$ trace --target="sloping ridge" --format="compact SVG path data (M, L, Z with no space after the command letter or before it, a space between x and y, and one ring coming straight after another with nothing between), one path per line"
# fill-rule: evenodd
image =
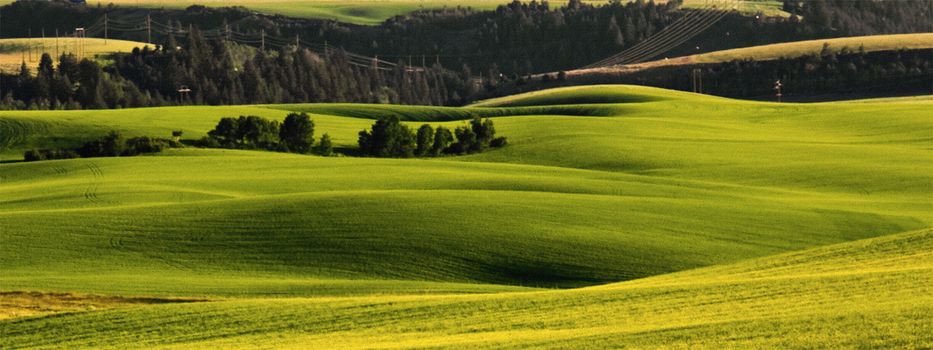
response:
M441 347L522 347L555 348L580 347L714 348L733 347L880 347L927 348L933 340L928 331L933 297L933 230L927 229L823 247L743 262L598 287L561 291L442 296L397 296L326 299L256 299L182 305L165 304L0 323L0 343L3 347L50 346L116 348L126 344L187 347L268 346L273 339L277 347L416 347L429 345ZM440 315L457 318L455 322L438 321ZM192 328L205 331L192 338ZM98 325L90 330L82 324ZM185 314L183 321L173 316Z
M515 107L538 106L568 105L605 104L636 103L652 102L690 98L706 97L712 99L718 99L716 97L694 94L678 91L645 86L629 85L587 85L547 89L481 101L469 106L472 107Z

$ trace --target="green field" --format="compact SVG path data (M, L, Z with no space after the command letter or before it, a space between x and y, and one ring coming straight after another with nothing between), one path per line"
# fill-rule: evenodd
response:
M597 86L557 89L487 101L463 108L339 104L163 108L95 111L0 112L0 242L0 348L37 347L100 348L152 347L167 348L269 347L286 348L534 347L539 348L621 347L658 348L927 348L933 345L933 230L933 164L930 160L933 99L926 97L811 104L749 102L635 86ZM328 158L257 151L179 149L152 156L16 162L27 148L72 147L115 129L129 135L168 136L172 130L184 130L186 138L199 138L223 116L252 114L281 120L290 110L311 112L319 135L327 131L340 147L354 147L356 133L381 115L399 115L413 126L426 122L454 127L473 116L492 116L499 134L509 137L510 146L476 155L435 159Z
M151 8L183 9L193 5L199 5L211 7L223 7L238 6L262 13L283 15L292 17L330 19L350 23L369 25L376 25L392 17L420 10L461 7L468 7L478 10L492 10L501 5L509 3L511 0L352 0L348 1L326 0L236 0L229 1L217 0L92 0L87 3L94 6L112 4L117 6ZM737 2L737 9L747 13L762 13L773 16L786 16L787 14L780 10L780 1L764 0L745 0ZM683 5L688 8L706 7L710 1L706 0L686 0ZM563 6L568 2L565 0L550 1L552 7ZM583 0L583 2L598 5L606 4L606 0ZM0 5L11 4L12 0L0 0ZM715 0L713 1L726 2L730 0ZM659 0L659 4L667 1Z
M136 48L145 47L145 43L112 39L108 40L93 38L86 38L78 40L71 38L14 38L10 39L0 39L0 69L7 73L20 71L21 65L24 61L34 74L42 53L48 53L57 61L58 56L65 53L76 54L80 52L82 58L87 57L98 58L98 60L105 60L104 56L116 52L129 52Z
M821 53L827 43L830 51L837 54L845 50L849 52L858 52L861 48L866 52L893 51L900 50L927 49L933 48L933 33L914 33L912 34L898 34L863 36L799 41L747 47L717 51L687 56L660 59L653 61L611 67L568 71L569 76L592 73L594 71L612 71L616 70L629 71L661 67L724 63L739 60L769 61L784 58L794 58Z

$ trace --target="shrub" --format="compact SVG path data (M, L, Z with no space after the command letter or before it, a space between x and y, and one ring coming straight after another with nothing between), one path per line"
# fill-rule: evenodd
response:
M209 131L208 135L224 147L230 148L253 149L257 148L268 149L275 149L279 142L279 135L280 130L278 122L272 121L256 116L241 116L237 118L224 117L220 120L213 130Z
M444 152L450 145L453 140L453 135L450 130L446 128L441 126L436 129L434 137L434 141L433 146L431 151L432 155L437 156Z
M224 146L215 138L210 136L206 136L201 139L194 145L207 148L220 148Z
M291 113L286 117L279 130L279 137L281 142L289 151L297 153L307 153L311 150L311 146L314 141L314 123L306 113L296 114L298 113Z
M467 126L461 126L456 129L454 133L456 137L457 141L450 146L447 152L454 154L464 154L469 153L472 148L474 150L477 139L476 135L472 128Z
M320 142L315 148L313 152L321 156L329 156L333 155L333 147L331 139L329 134L325 133L321 138Z
M137 138L132 138L126 141L126 149L122 155L127 156L132 156L145 153L155 153L160 152L165 148L171 147L171 143L167 140L145 137L135 137Z
M224 147L234 147L238 140L237 134L239 129L238 120L230 117L223 117L218 123L213 130L208 132L208 136L212 139L216 141L216 143Z
M24 154L24 161L28 162L35 161L40 161L45 159L43 155L40 151L36 150L27 150Z
M378 157L392 157L399 158L412 157L414 153L415 136L408 127L400 123L399 119L395 116L380 118L372 127L371 131L364 130L359 133L359 138L358 143L363 154Z
M271 121L257 116L242 116L238 118L238 129L237 136L240 142L242 148L253 149L257 148L274 150L279 142L279 138L278 134L280 130L279 123L275 121Z
M471 128L476 137L475 142L472 143L469 148L469 152L474 153L481 152L489 147L491 141L495 136L495 129L492 121L488 118L483 121L479 117L475 117L471 122Z
M42 149L40 150L29 150L24 153L24 161L37 161L44 160L67 159L76 158L79 156L75 151L67 149L56 150L48 149Z
M434 143L435 133L434 129L428 124L424 124L419 128L417 132L416 143L416 147L415 154L419 156L426 156L432 149Z
M101 156L112 157L116 157L123 153L125 149L126 145L126 141L123 136L119 133L115 131L111 131L105 136L101 140L101 149L102 153Z
M506 137L497 137L490 142L490 147L497 148L499 148L507 146L508 144Z
M58 150L50 151L51 157L47 155L47 159L69 159L78 158L79 156L74 150L68 149L62 149Z

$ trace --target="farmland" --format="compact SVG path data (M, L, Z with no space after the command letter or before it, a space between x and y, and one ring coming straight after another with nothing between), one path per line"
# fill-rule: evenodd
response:
M571 75L583 75L597 71L632 71L662 67L722 63L737 60L769 61L785 58L795 58L822 53L825 44L830 53L838 54L844 50L851 53L860 51L869 52L889 51L933 48L933 33L879 35L800 41L747 47L679 57L667 58L647 62L597 69L585 69L567 72Z
M490 100L462 108L342 104L311 104L158 108L94 111L0 111L0 194L0 292L21 304L43 305L45 311L30 313L0 302L0 311L14 316L0 319L1 347L120 348L130 346L198 348L241 347L608 347L929 347L933 232L933 165L929 161L932 100L928 97L808 104L748 102L645 87L608 85L557 89ZM318 134L329 133L339 148L355 148L356 134L380 116L397 115L413 127L426 123L454 128L473 116L489 116L511 145L481 154L433 159L385 159L309 156L269 152L184 148L142 157L95 158L18 163L27 148L74 147L114 129L130 136L165 136L182 129L186 138L200 138L224 116L253 115L280 120L290 111L310 112Z
M34 72L42 53L48 53L54 57L67 53L80 53L82 57L89 57L104 61L106 55L116 52L129 52L136 48L145 47L144 43L111 39L107 40L96 38L83 38L79 40L72 38L53 38L9 39L0 39L0 67L6 72L18 72L23 62Z
M510 1L506 0L359 0L351 1L319 0L292 0L288 1L242 0L225 1L217 0L115 0L103 1L93 0L87 3L97 6L111 4L123 7L181 9L196 5L211 7L221 7L238 6L262 13L302 18L327 19L363 25L376 25L392 17L420 10L460 7L467 7L477 10L491 10ZM747 13L762 13L775 16L787 16L780 9L780 1L743 0L737 2L737 9ZM697 8L707 6L710 2L706 0L685 0L684 5L688 8ZM583 0L582 3L603 4L603 0ZM567 1L550 1L552 6L565 5ZM0 6L11 2L10 0L0 0ZM661 3L666 1L655 1ZM726 0L716 0L722 2Z

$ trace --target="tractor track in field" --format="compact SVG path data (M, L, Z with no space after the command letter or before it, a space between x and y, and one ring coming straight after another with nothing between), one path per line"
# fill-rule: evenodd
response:
M97 195L98 191L103 179L103 173L99 166L93 162L85 164L88 169L92 175L92 181L84 191L84 195L85 199L92 203L96 203L101 202Z

